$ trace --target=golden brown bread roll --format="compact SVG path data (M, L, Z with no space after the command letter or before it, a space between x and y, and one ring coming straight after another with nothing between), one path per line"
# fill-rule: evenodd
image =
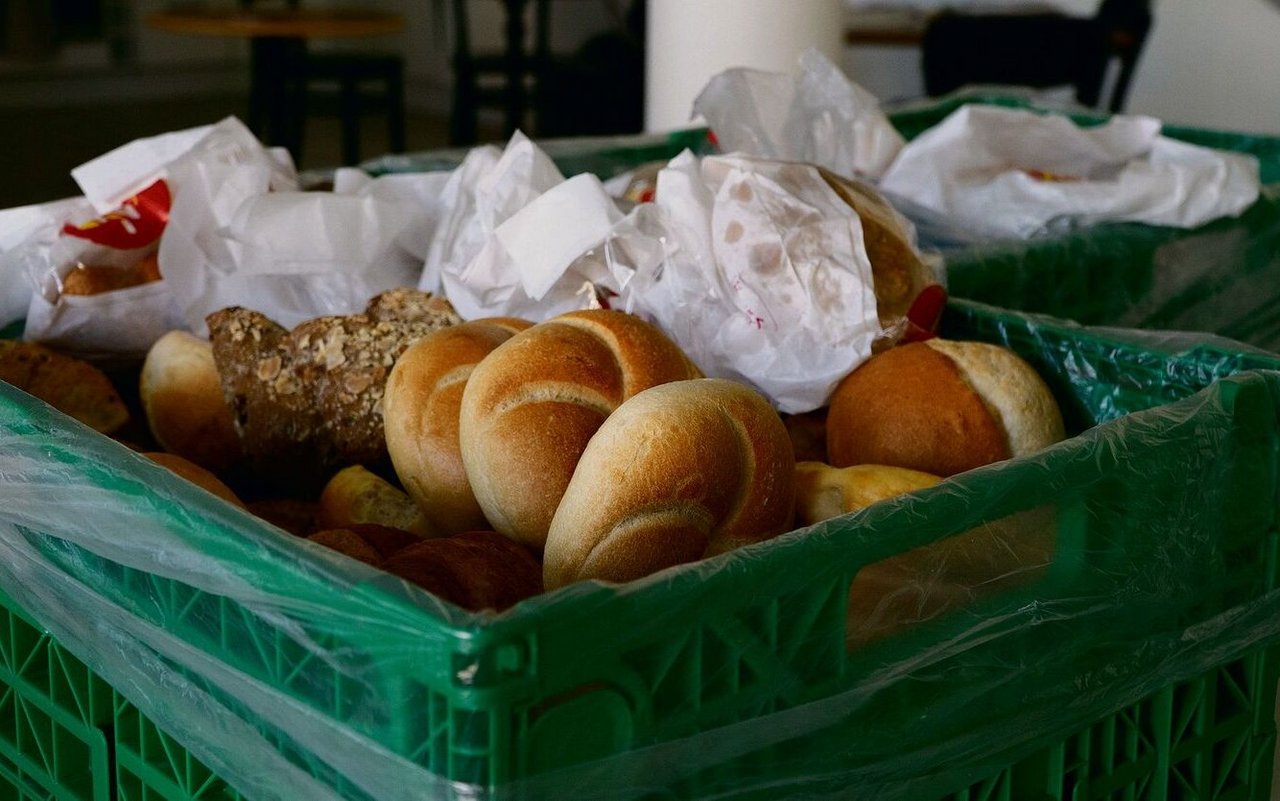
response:
M310 535L307 539L319 543L350 557L374 566L381 566L384 561L405 548L422 541L421 537L413 533L392 527L374 524L354 524L343 527L325 528Z
M320 495L317 516L317 526L323 529L339 529L361 524L373 524L410 531L420 538L438 536L439 532L407 494L370 470L360 465L353 465L337 472L326 484Z
M315 318L288 331L260 313L239 306L220 310L207 317L215 363L245 454L264 477L290 475L300 484L326 479L332 468L355 464L371 464L386 457L382 415L382 401L386 378L399 355L417 339L435 329L462 322L446 299L412 289L394 289L374 297L363 313Z
M144 452L144 456L190 482L239 507L246 508L244 504L234 491L210 471L181 456L165 452Z
M828 184L859 216L863 228L864 245L872 270L878 315L883 327L889 330L902 323L914 298L927 285L936 281L933 271L923 260L910 239L910 223L869 184L820 170Z
M543 547L551 520L585 447L605 419L628 398L658 384L701 377L700 371L671 339L650 323L620 311L588 310L567 313L516 334L489 354L475 367L464 391L459 422L460 445L467 476L484 516L496 530L538 551Z
M503 610L542 591L541 567L530 551L500 534L488 530L423 541L399 551L382 564L382 569L413 583L440 597L466 609L477 611L486 609Z
M124 267L89 265L79 264L62 278L61 295L92 295L131 287L160 280L157 258L153 255L144 258L134 265Z
M942 479L937 476L905 468L867 464L838 468L818 462L810 461L796 464L796 526L805 526L853 512L879 501L939 483Z
M276 526L296 536L306 537L317 531L318 502L313 498L293 498L267 498L251 499L245 502L250 512L268 523Z
M0 379L40 399L67 415L103 434L117 433L130 419L129 411L105 373L86 361L59 353L36 343L0 340Z
M530 322L513 318L492 318L467 322L427 334L406 350L396 362L387 381L383 405L384 426L387 449L397 475L409 495L426 514L439 534L446 535L490 527L467 479L459 441L459 419L463 392L475 365L514 334L531 327Z
M207 341L184 331L174 330L159 338L149 350L141 371L139 382L140 401L150 430L157 443L166 451L179 455L214 472L225 471L240 458L240 442L224 397L211 346Z
M551 524L544 553L544 583L548 590L585 579L623 582L784 533L792 528L795 470L793 447L780 417L763 396L744 385L723 379L697 379L666 384L641 392L623 403L603 424L587 446Z
M832 465L877 464L905 467L944 477L1000 460L1036 452L1065 437L1061 413L1055 399L1034 369L1009 349L986 343L933 339L895 347L874 356L845 378L833 393L827 423L828 460Z

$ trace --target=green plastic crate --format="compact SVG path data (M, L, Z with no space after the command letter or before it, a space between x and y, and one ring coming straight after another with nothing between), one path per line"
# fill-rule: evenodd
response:
M1280 359L1221 342L1187 342L1096 330L955 300L943 321L946 335L1003 342L1026 356L1046 376L1076 437L1042 455L973 471L936 487L748 549L616 589L587 583L535 599L498 618L467 614L373 570L273 530L15 391L0 387L0 588L15 600L6 639L28 650L76 654L94 691L75 703L15 674L5 677L74 734L102 747L89 777L119 798L314 799L624 797L652 799L817 797L944 798L1157 798L1154 788L1194 785L1205 799L1266 798L1280 622L1276 559L1280 453ZM876 641L849 648L848 587L865 565L975 532L984 536L1054 534L1055 559L1028 580ZM72 760L29 760L1 774L17 788L52 786ZM33 740L14 737L8 754L30 757ZM108 721L100 718L103 683L114 688Z
M1280 351L1280 134L1269 136L1165 125L1164 135L1194 144L1257 156L1264 189L1259 201L1239 217L1218 220L1192 230L1127 223L1105 224L1036 239L951 247L945 251L947 281L951 294L1003 307L1058 316L1091 325L1107 325L1159 330L1185 330L1215 333L1273 351ZM1028 100L994 94L972 94L893 113L890 120L906 138L913 138L967 102L1032 109ZM1101 123L1106 117L1076 113L1070 117L1082 125Z

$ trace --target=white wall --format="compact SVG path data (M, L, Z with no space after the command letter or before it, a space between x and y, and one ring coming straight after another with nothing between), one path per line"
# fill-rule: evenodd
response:
M1280 135L1280 3L1273 0L1157 0L1154 5L1155 23L1129 94L1128 111L1150 114L1172 123L1217 129L1251 131Z
M1252 131L1280 136L1280 0L1154 0L1155 21L1128 95L1127 112L1149 114L1175 124L1222 130ZM917 47L849 47L843 65L850 76L885 102L918 97L924 94Z

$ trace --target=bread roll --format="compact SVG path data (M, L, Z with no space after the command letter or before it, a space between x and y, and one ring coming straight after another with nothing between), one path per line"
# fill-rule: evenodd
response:
M241 451L231 412L225 401L211 346L207 341L184 331L174 330L159 338L149 350L140 374L139 387L141 405L152 435L162 448L215 472L225 471L239 459Z
M130 421L129 411L106 374L86 361L59 353L36 343L0 339L0 379L38 398L63 413L104 434L115 434Z
M219 310L206 317L216 365L243 449L252 466L266 479L293 478L291 483L311 488L314 482L326 480L333 469L353 464L372 464L386 457L382 415L382 401L386 378L399 355L420 337L436 329L462 322L446 299L416 290L394 289L372 298L363 313L315 318L287 330L260 313L240 306Z
M167 468L177 475L236 506L247 508L234 491L210 471L178 455L164 452L147 452L142 454L154 462Z
M459 421L463 392L475 365L514 334L529 328L532 323L512 318L495 318L468 322L427 334L404 352L396 362L387 381L383 405L384 427L387 449L397 475L410 496L425 513L438 533L445 535L490 527L467 479L459 441Z
M420 538L438 536L440 532L406 493L363 466L355 465L339 471L328 481L320 495L317 516L317 526L323 529L338 529L363 524L374 524L408 531Z
M384 561L405 548L422 541L421 537L413 533L392 527L374 524L354 524L343 527L325 528L310 535L307 539L319 543L350 557L374 566L381 566Z
M806 526L859 510L879 501L937 484L942 480L937 476L909 469L889 466L864 464L840 468L817 462L801 462L796 464L796 526Z
M927 285L936 281L933 269L922 259L912 240L912 226L882 195L869 184L821 170L821 174L834 191L857 212L862 225L864 244L872 270L878 315L882 326L889 330L900 327L914 298Z
M1048 388L1034 369L1010 350L993 344L932 339L895 347L874 356L845 378L833 393L827 423L828 458L832 465L877 464L905 467L944 477L1000 460L1034 453L1063 438L1064 432L1060 409Z
M584 579L622 582L781 534L792 528L795 470L792 444L778 414L762 395L741 384L723 379L700 379L670 383L644 391L627 400L606 420L587 447L551 523L544 554L544 583L548 590Z
M945 477L1004 459L1034 453L1062 438L1062 416L1053 395L1033 368L1007 348L988 343L930 339L877 353L837 385L827 417L827 457L833 466L846 467L855 464L889 464Z
M424 541L401 550L382 564L382 569L407 580L442 598L466 609L477 611L488 609L501 611L542 591L541 568L536 559L526 548L495 532L483 531Z
M552 517L588 441L604 421L621 403L645 389L668 382L700 377L701 373L677 345L656 327L632 315L608 309L570 312L516 334L477 364L464 390L459 425L460 444L467 477L486 519L498 531L538 551L543 548Z
M125 267L109 266L79 265L62 277L61 294L68 295L93 295L132 287L160 280L161 276L158 269L158 263L154 256L148 256L134 265Z

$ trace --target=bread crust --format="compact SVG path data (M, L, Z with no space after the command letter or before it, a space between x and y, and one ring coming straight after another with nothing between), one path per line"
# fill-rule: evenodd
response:
M386 378L399 355L422 335L462 321L445 299L414 290L396 289L372 298L364 313L316 318L288 330L256 311L234 306L207 316L215 362L245 455L262 476L293 474L302 485L325 479L333 467L377 462L386 456L382 404Z
M459 423L463 392L476 364L512 336L532 326L530 322L514 318L491 318L467 322L430 333L409 347L396 362L387 381L383 407L384 429L387 449L397 475L405 489L441 536L489 527L466 474L459 439Z
M101 433L109 435L120 431L130 419L129 411L105 373L90 363L55 351L36 343L0 339L0 379L42 400L62 412Z
M906 468L866 464L837 468L823 463L810 461L796 463L796 524L802 526L810 525L864 508L874 503L939 483L942 479L937 476Z
M625 582L671 566L692 561L775 536L791 529L794 492L794 457L791 441L778 414L760 394L741 384L723 379L696 379L665 384L642 392L623 403L597 432L583 454L551 524L544 554L544 583L548 590L584 579Z
M701 373L675 343L654 326L634 316L613 310L587 310L567 313L527 329L504 342L475 367L464 390L459 421L460 447L467 477L485 517L496 530L540 552L544 545L551 520L587 443L611 413L628 398L657 384L700 377Z
M872 357L842 381L833 394L827 424L828 461L839 468L859 464L878 464L909 468L944 477L1015 456L1035 452L1064 437L1060 411L1048 388L1031 367L1011 351L1000 346L977 342L956 343L935 339L898 346Z
M139 380L139 398L150 430L157 443L166 451L179 455L216 473L229 469L240 458L241 448L230 410L226 404L211 345L207 341L184 331L177 330L166 333L151 346L143 364Z

